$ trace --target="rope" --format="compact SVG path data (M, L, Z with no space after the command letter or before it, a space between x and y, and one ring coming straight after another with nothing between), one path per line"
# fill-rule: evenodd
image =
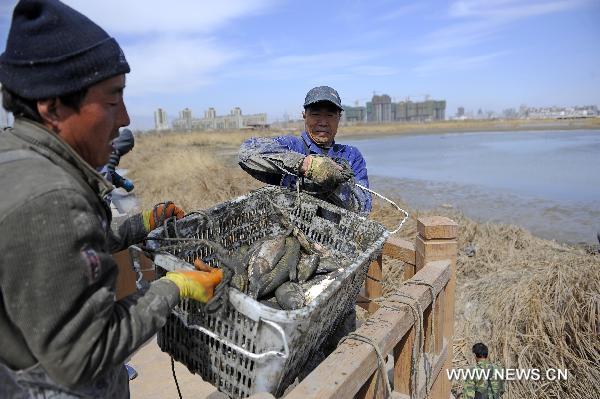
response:
M387 373L385 359L382 354L381 351L376 342L374 342L371 338L355 332L351 332L340 340L338 346L343 342L348 339L352 339L369 344L373 347L376 353L378 364L378 369L381 376L384 387L386 391L384 396L386 399L391 397L392 390Z
M428 287L431 295L432 301L432 312L436 311L435 310L436 297L435 294L435 287L431 284L423 280L417 279L412 279L403 283L406 285L420 285ZM429 347L430 352L434 352L435 332L435 318L432 314L431 321L432 319L432 325L431 329L432 333L432 338Z
M173 378L176 385L177 390L179 399L182 399L182 397L180 389L176 375L175 370L174 358L172 356L171 359L171 369Z
M404 223L408 220L409 215L408 212L398 206L395 202L380 194L360 184L356 183L355 184L356 186L371 193L372 194L386 201L396 208L399 211L404 214L404 217L397 228L395 230L391 231L390 230L390 234L394 234L398 232L402 227Z

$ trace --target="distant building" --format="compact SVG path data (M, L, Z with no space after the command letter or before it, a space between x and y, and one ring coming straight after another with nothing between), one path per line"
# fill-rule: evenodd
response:
M240 108L236 107L231 110L229 115L218 116L215 109L211 107L204 114L204 118L193 118L191 111L187 108L180 112L180 118L172 122L174 130L183 130L187 131L192 130L221 129L232 129L259 128L268 127L267 120L267 114L263 113L251 115L243 115Z
M465 111L464 107L458 107L456 115L457 118L461 118L464 117L465 113Z
M160 131L169 130L169 125L166 111L162 108L158 108L154 113L155 130Z
M366 116L367 114L366 107L362 106L356 106L352 107L352 106L343 105L342 122L354 123L358 122L362 122L366 121Z
M440 120L444 120L446 104L445 100L427 100L420 102L415 102L408 100L396 103L392 102L389 95L374 95L371 102L367 102L366 106L367 122L380 123L399 121L408 122L416 122Z
M374 95L371 102L367 103L367 107L370 112L367 113L367 120L370 122L380 123L389 122L393 121L392 114L392 102L390 96L385 94L383 95Z

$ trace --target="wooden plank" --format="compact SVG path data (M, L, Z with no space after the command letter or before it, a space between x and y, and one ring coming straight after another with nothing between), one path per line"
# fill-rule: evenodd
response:
M411 396L411 377L412 347L415 343L416 330L414 326L404 335L398 344L394 348L393 354L394 358L394 391Z
M420 217L417 221L417 231L420 236L426 239L455 239L458 235L458 227L457 223L447 217L439 216L432 216L428 217Z
M434 312L434 318L435 322L434 329L435 327L434 335L435 333L434 342L434 350L436 354L439 354L442 349L443 344L444 332L444 320L445 298L445 290L441 290L437 295L435 307Z
M332 398L344 398L354 396L372 374L377 366L377 357L372 345L358 341L349 339L344 342L309 375L285 397L289 399L303 399L307 397ZM376 343L383 354L390 353L398 341L398 337L403 337L414 324L413 314L410 309L395 302L393 296L358 329L357 333L368 337ZM449 262L445 261L427 263L426 267L417 273L415 277L428 282L437 287L443 287L449 279ZM422 308L426 308L431 301L429 289L423 286L412 285L401 287L402 291L416 298L419 302Z
M433 336L432 331L432 326L433 316L432 307L433 303L424 310L423 318L424 338L424 352L431 353L433 354L432 349L433 351L432 336Z
M420 378L418 382L417 392L415 396L417 398L426 398L428 388L430 392L429 397L433 399L442 398L449 396L450 392L444 393L443 391L441 395L434 396L432 391L434 386L437 381L448 381L445 371L442 372L444 366L448 360L448 355L449 349L447 344L445 344L440 354L433 358L430 379L426 381L423 358L419 366L420 367L419 374ZM426 382L429 383L428 387L426 389Z
M356 304L362 308L366 310L371 314L376 312L380 307L379 303L374 302L367 298L359 294L357 298Z
M378 370L376 370L367 380L365 384L361 387L355 396L355 399L385 399L385 392L386 390L383 383L382 378Z
M383 250L383 254L402 261L411 265L415 265L416 260L415 247L414 243L392 236L387 239L384 245Z
M383 288L381 282L383 278L382 259L381 254L377 259L370 264L365 282L365 295L368 299L381 297L383 292Z

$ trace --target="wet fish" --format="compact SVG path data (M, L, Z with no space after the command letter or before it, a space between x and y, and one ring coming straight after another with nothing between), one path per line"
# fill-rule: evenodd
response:
M297 283L291 282L286 282L278 287L275 292L275 296L279 305L285 310L293 310L301 308L305 306L305 295L302 286Z
M319 262L320 258L318 254L309 254L311 255L302 254L302 255L296 269L297 269L297 281L301 283L305 282L310 279L317 269ZM291 274L290 273L290 280L292 281Z
M330 256L325 256L320 258L318 266L316 270L316 273L327 273L335 271L343 267L342 266L335 258L334 258Z
M262 297L271 293L277 289L281 285L289 279L289 269L297 267L300 256L300 245L298 241L295 237L291 236L285 238L285 252L279 261L271 271L260 278L258 286L258 297Z
M264 283L261 283L262 278L273 270L286 251L286 236L283 235L264 241L260 247L250 255L248 263L248 275L249 287L248 294L255 298L259 295L259 290Z

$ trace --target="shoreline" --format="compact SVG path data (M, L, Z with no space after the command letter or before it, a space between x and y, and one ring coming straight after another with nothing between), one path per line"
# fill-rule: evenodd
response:
M337 130L340 137L356 139L397 136L406 136L453 133L482 133L526 131L551 131L600 130L600 118L580 120L548 120L488 121L447 121L420 123L367 124L342 126Z

